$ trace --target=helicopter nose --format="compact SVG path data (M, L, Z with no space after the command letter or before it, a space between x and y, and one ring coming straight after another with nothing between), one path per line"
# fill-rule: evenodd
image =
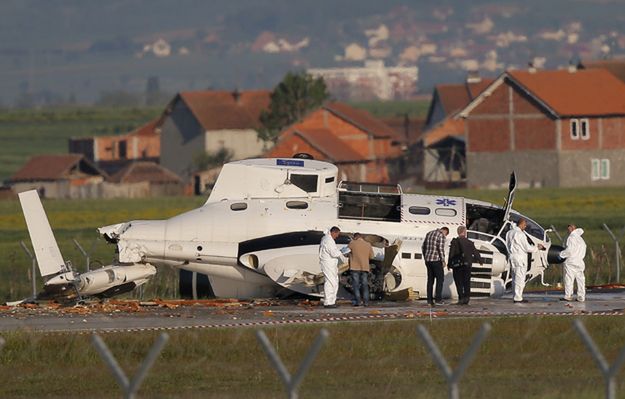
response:
M549 264L560 264L564 262L564 259L560 257L560 253L564 250L564 247L559 245L551 245L548 251L547 258Z

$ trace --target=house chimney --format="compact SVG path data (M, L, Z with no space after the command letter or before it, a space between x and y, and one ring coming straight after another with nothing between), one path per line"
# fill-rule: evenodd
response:
M567 68L569 73L573 73L577 72L578 66L578 65L571 60L569 63L568 68Z
M237 87L232 93L232 98L233 96L234 101L236 104L240 104L241 93L239 91Z
M536 73L537 71L537 69L534 64L533 60L529 62L528 63L528 72L531 73Z
M478 70L469 70L467 73L466 83L477 83L481 82L481 78Z

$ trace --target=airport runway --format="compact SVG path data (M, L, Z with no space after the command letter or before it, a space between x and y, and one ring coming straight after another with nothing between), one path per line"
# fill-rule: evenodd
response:
M438 318L466 318L515 317L531 315L540 316L622 315L625 311L625 289L588 292L586 302L564 302L559 300L563 293L557 291L528 293L525 297L530 302L521 304L513 304L510 295L499 298L473 298L469 306L460 306L451 303L430 308L424 300L409 302L372 302L371 307L352 307L348 301L340 302L337 309L324 309L318 302L304 301L233 301L229 302L199 301L194 304L171 301L162 302L112 301L102 304L93 302L83 306L63 308L46 304L0 308L0 332L18 330L57 333L75 332L79 333L218 328L257 327L297 324L403 320Z

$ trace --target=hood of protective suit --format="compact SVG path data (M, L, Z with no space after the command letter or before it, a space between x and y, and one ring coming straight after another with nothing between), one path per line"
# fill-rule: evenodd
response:
M571 232L570 235L571 236L580 236L584 234L584 230L581 228L577 228Z

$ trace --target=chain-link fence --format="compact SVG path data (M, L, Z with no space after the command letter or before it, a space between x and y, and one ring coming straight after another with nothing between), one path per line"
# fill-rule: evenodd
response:
M417 334L423 342L442 374L447 384L449 398L456 399L460 397L459 388L460 380L492 330L491 323L485 322L476 334L466 352L459 357L457 353L450 356L460 359L455 369L450 366L444 355L424 325L417 325ZM113 375L122 392L122 397L128 399L135 398L144 380L169 340L169 334L162 333L157 339L142 362L134 376L128 377L102 338L97 334L93 334L92 343L100 356ZM287 398L292 399L298 398L298 391L301 384L311 367L315 359L330 335L326 329L322 328L313 342L295 374L291 375L265 333L261 330L256 331L257 341L267 356L270 364L276 371L284 387ZM593 357L604 379L604 386L605 398L612 399L617 397L616 375L625 361L625 348L622 349L613 363L609 364L580 319L576 319L573 323L573 327ZM5 340L0 336L0 352L5 344ZM519 357L524 353L518 353Z

